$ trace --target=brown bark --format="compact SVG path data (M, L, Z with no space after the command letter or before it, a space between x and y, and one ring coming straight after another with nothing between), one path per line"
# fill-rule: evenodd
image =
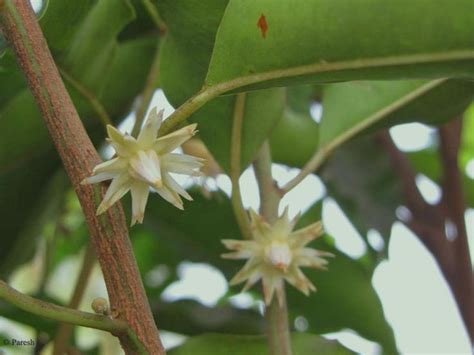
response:
M135 333L147 352L154 354L164 353L148 302L132 250L121 204L117 204L105 214L99 217L95 216L95 210L103 195L105 187L84 186L79 183L90 174L94 166L99 163L100 159L84 128L76 110L65 88L31 6L27 0L4 0L1 9L1 27L15 53L42 114L43 119L81 203L94 247L104 275L113 313L116 317L125 321ZM137 353L137 347L126 334L117 334L126 353Z
M378 138L387 151L402 185L405 202L412 215L409 219L403 221L417 236L434 257L454 297L472 344L474 344L474 282L470 257L464 216L465 208L464 196L462 189L462 180L457 161L461 135L462 119L456 119L443 126L439 130L440 145L439 152L442 169L442 199L438 205L431 205L426 202L417 187L414 173L407 158L394 144L388 132L379 133ZM448 224L452 226L450 236L446 233Z

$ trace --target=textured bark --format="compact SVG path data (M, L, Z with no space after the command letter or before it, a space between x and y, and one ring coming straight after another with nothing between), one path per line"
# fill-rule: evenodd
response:
M90 174L94 166L99 163L100 159L84 128L76 110L65 88L31 6L27 0L4 0L1 9L1 27L15 53L42 114L44 121L78 197L85 215L92 241L103 272L114 316L125 321L135 333L147 352L154 354L164 353L148 302L132 250L121 204L117 204L106 213L98 218L94 213L103 195L105 187L81 185L81 181ZM139 352L129 337L124 334L117 334L127 354Z
M405 202L412 215L408 220L402 221L412 230L431 253L439 266L441 271L451 290L470 338L472 344L474 344L474 283L464 216L465 206L461 176L457 162L461 133L462 120L457 118L439 129L440 144L439 153L442 170L442 199L438 205L431 205L426 202L417 187L414 173L406 156L395 146L388 132L381 133L378 138L385 148L400 179L403 188ZM447 236L447 224L451 225L451 235Z

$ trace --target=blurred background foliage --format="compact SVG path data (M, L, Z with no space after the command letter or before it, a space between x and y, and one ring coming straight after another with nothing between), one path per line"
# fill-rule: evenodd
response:
M152 62L160 60L160 73L154 89L162 89L170 103L176 108L202 87L258 72L302 66L308 60L353 60L364 57L453 51L472 48L474 9L471 1L458 0L455 6L449 1L355 1L362 8L355 13L338 2L330 7L328 1L305 2L291 11L270 1L180 0L86 0L77 2L46 0L38 16L54 58L86 128L99 149L104 148L104 112L117 126L137 109ZM473 81L463 80L474 72L473 60L454 60L422 66L415 63L406 67L391 66L275 79L251 88L263 89L248 93L244 122L242 166L248 167L264 140L270 137L274 161L290 168L301 168L316 150L335 150L319 174L326 192L301 216L301 226L321 218L322 198L331 197L341 208L366 242L367 254L355 259L338 250L329 234L315 244L336 254L327 272L305 272L319 289L310 298L288 288L290 324L294 324L296 353L304 354L315 349L328 353L347 353L343 348L314 335L350 329L381 346L387 354L397 352L393 333L371 281L374 268L386 257L391 227L397 219L396 210L404 204L399 181L384 151L375 139L377 132L401 123L418 122L434 126L464 115L464 133L459 154L467 207L474 207L474 183L465 170L474 157L474 108L468 109L473 97ZM71 260L79 261L88 241L87 229L78 204L40 118L38 110L12 54L1 41L0 46L0 140L0 274L3 279L13 280L31 294L64 305L69 298L47 288L54 275ZM162 296L167 287L179 279L179 267L185 261L215 266L229 279L239 268L240 264L221 259L221 239L240 235L227 194L219 189L208 189L201 181L187 181L194 199L182 212L152 195L143 225L129 229L134 250L159 329L191 337L171 354L204 354L211 349L234 347L236 353L263 353L260 336L264 328L257 287L249 293L252 301L245 310L230 301L239 290L231 287L216 305L208 306L193 300L166 300ZM231 123L235 97L229 94L211 101L189 119L199 123L199 135L222 168L221 175L228 169ZM58 324L24 313L0 301L0 316L34 328L39 344L47 344L54 336ZM407 154L414 170L439 184L442 180L436 140L424 149ZM262 37L255 23L264 10L270 24L263 50L256 47ZM383 247L374 247L367 238L370 230L377 230L384 239ZM90 353L104 352L108 344L96 342ZM285 13L281 31L272 34L274 23ZM304 25L312 24L310 33L301 33L293 20ZM394 25L374 15L389 11ZM79 270L77 266L67 277L73 281ZM100 281L90 282L100 296ZM417 32L431 33L431 37L412 35ZM213 187L215 176L210 176L207 183ZM322 110L322 118L314 114L315 109ZM220 332L226 336L202 335ZM439 79L450 75L458 79ZM309 45L321 42L321 48Z

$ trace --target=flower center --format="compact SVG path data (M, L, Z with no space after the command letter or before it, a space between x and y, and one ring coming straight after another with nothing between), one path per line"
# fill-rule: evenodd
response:
M154 150L143 151L145 150L140 150L129 160L130 166L129 173L135 178L143 181L147 183L154 188L158 188L162 187L162 182L160 164L159 158Z
M281 271L286 272L292 260L292 256L291 251L286 243L276 242L272 242L266 251L266 258L268 263L269 263L278 269L283 270Z

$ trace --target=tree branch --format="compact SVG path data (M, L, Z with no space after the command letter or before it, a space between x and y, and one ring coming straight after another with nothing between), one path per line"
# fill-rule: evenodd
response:
M462 126L462 117L445 124L439 130L440 145L439 150L442 163L443 175L442 181L443 197L442 201L446 215L447 223L452 223L455 227L455 234L450 237L450 243L449 254L446 261L449 265L449 274L450 284L465 324L473 344L474 342L474 287L471 258L470 258L468 240L464 214L466 208L462 186L462 179L458 164L458 155L461 138Z
M387 131L383 132L378 135L379 140L387 151L389 156L402 184L405 200L412 215L410 219L404 222L417 236L434 257L454 296L472 343L474 343L474 287L472 273L472 269L467 242L467 236L464 218L465 205L461 185L461 178L457 162L461 128L461 120L455 120L439 129L440 141L440 155L443 172L443 199L439 205L429 205L423 198L416 185L415 175L405 155L396 147ZM448 237L445 232L447 223L455 224L457 235Z
M81 203L89 230L105 279L113 312L120 319L126 322L135 333L148 352L155 354L164 353L145 293L132 250L122 208L118 203L105 214L97 218L95 211L105 191L105 186L80 185L80 182L91 173L93 167L99 163L100 159L88 136L65 88L30 4L28 0L4 0L1 10L1 26L15 53L42 114L43 119ZM128 336L121 334L119 338L126 353L134 353L138 351L135 342Z
M116 334L125 333L127 328L127 323L120 320L115 320L105 316L80 311L56 305L36 299L21 293L11 287L0 279L0 298L1 298L21 309L34 314L40 316L63 322L65 322L106 331Z

